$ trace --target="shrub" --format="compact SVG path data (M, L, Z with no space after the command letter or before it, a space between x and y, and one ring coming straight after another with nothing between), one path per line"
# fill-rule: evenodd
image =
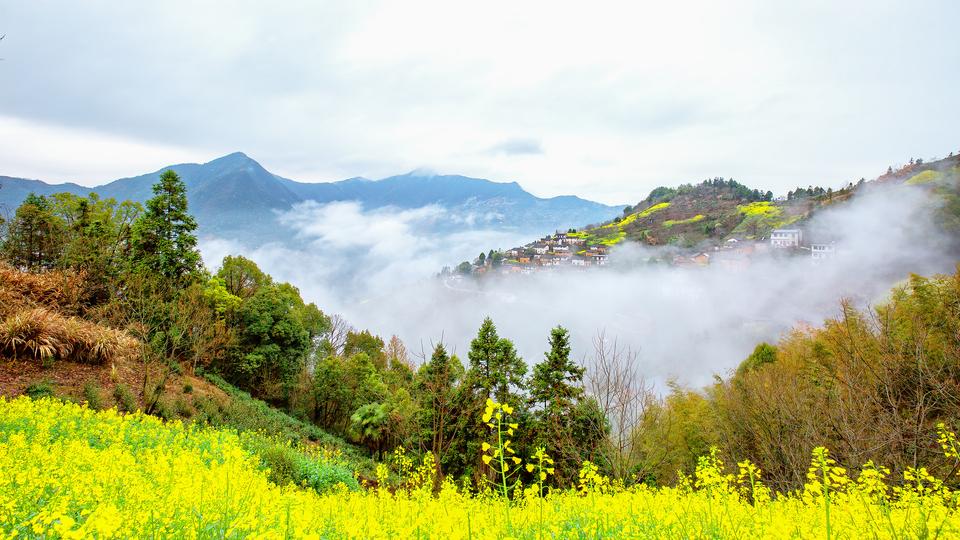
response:
M116 385L113 395L116 401L118 410L121 412L135 412L138 408L138 403L136 398L130 389L125 385L121 383Z
M33 399L38 399L46 397L54 397L54 386L52 382L48 380L44 380L33 383L26 387L23 393Z
M153 414L165 420L170 420L174 419L176 415L173 406L165 399L160 398L155 402L152 413Z
M186 400L179 396L174 403L174 408L177 415L184 418L188 418L192 417L194 412L192 408Z
M58 359L70 360L83 363L102 364L120 357L135 354L137 341L123 332L76 318L63 316L45 308L33 308L15 312L0 323L0 350L16 358L25 356L43 362Z
M190 394L193 392L193 388L192 384L188 383L185 383L182 390L184 394Z
M96 410L103 410L104 405L99 385L93 381L88 381L84 384L82 392L84 400L89 408Z

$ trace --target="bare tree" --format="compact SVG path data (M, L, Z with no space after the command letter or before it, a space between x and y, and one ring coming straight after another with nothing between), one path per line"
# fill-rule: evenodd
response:
M331 352L336 355L342 355L345 347L347 336L349 333L355 330L340 314L335 314L330 317L330 329L327 338L331 348Z
M635 433L645 415L653 411L656 398L651 388L637 369L638 352L620 346L616 338L608 339L604 331L600 331L593 339L594 352L593 359L588 368L586 380L586 390L597 402L609 424L610 432L605 458L610 469L617 477L625 477L639 458L637 454L638 448L633 444Z

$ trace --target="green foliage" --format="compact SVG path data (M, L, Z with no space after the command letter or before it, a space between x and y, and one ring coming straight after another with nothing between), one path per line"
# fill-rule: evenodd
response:
M311 345L311 334L305 326L302 310L305 309L299 295L289 288L271 285L259 289L249 298L243 302L238 315L240 325L239 338L239 351L229 360L228 371L238 380L243 380L247 388L254 389L266 395L278 396L285 395L296 376L302 369ZM278 384L284 390L277 390Z
M33 399L38 399L46 397L52 397L55 395L54 384L51 380L44 380L32 383L26 387L23 393Z
M940 172L932 170L925 170L910 177L905 183L908 185L918 185L930 183L938 181L944 177L944 174Z
M175 282L190 278L197 273L201 265L200 255L196 248L197 240L195 233L197 226L195 219L187 212L187 198L185 185L175 172L169 170L161 174L159 181L153 187L154 197L146 202L146 211L134 224L132 234L132 263L135 270L160 275Z
M51 202L45 197L30 193L18 209L7 227L7 237L2 246L5 258L15 267L35 271L55 268L62 253L66 225L53 213Z
M377 368L382 370L386 368L386 355L384 351L384 342L382 338L373 334L367 330L364 330L359 332L351 331L347 333L343 352L344 356L350 356L361 353L365 354L374 364Z
M767 343L759 343L752 353L737 367L737 375L742 375L750 371L756 370L764 365L775 362L777 358L777 351L776 347Z
M82 391L82 396L87 405L90 409L99 410L104 409L104 405L100 386L93 380L85 382Z
M522 401L518 393L525 388L524 377L527 371L526 364L517 354L513 344L509 339L499 337L493 322L488 316L483 322L476 337L472 340L468 356L470 367L468 378L474 390L475 397L482 403L489 399L518 408Z
M351 490L359 490L359 485L350 467L333 458L319 456L314 452L299 446L293 446L269 438L248 433L242 440L244 448L259 457L262 467L270 471L269 476L270 481L281 486L289 484L310 488L319 493L324 493L332 490L341 484Z
M124 384L120 383L115 386L113 393L113 396L116 402L118 411L128 413L136 411L139 408L137 399L131 390Z
M250 298L262 287L271 285L273 281L271 277L263 272L253 261L242 256L228 256L224 258L216 275L223 283L228 293L242 299Z
M204 297L212 304L217 314L221 317L234 312L242 305L242 298L230 292L227 288L223 279L214 275L204 284L203 293Z
M389 419L387 405L379 403L370 403L360 407L358 410L351 415L351 431L359 441L379 453L387 428Z

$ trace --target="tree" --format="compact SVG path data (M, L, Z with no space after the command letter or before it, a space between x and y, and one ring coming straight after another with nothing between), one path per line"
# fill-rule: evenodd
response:
M216 272L218 277L223 280L225 286L230 293L244 299L253 296L259 288L272 283L272 278L259 269L255 262L242 256L228 256L223 259L220 269Z
M541 407L543 417L566 415L584 393L582 384L585 368L579 366L570 359L569 332L559 325L551 331L549 340L550 350L545 355L545 360L535 366L529 383L530 403Z
M382 456L382 443L389 420L388 411L385 404L375 403L370 403L359 408L351 417L351 430L356 438L362 443L368 446L379 460Z
M480 403L485 403L486 399L491 398L498 402L517 407L521 405L520 391L524 388L524 377L527 371L526 364L517 354L513 344L509 339L499 337L492 319L486 317L483 322L476 337L472 340L468 356L470 364L470 374L476 392L476 396Z
M287 398L291 385L302 368L311 345L311 335L296 309L302 302L298 296L294 297L290 290L275 285L262 288L242 304L239 315L240 323L240 348L234 356L230 368L238 384L268 398Z
M186 190L186 186L174 171L168 169L153 186L154 197L146 202L146 212L134 223L132 239L132 263L136 270L152 272L174 281L180 281L196 275L201 265L201 259L196 247L197 239L194 233L197 227L195 219L188 212Z
M347 357L358 353L362 353L366 354L378 369L382 370L387 367L387 356L384 351L384 342L379 336L373 335L369 330L364 330L360 332L348 332L346 338L343 353Z
M32 271L51 269L56 266L63 250L63 242L66 231L62 221L52 213L50 201L45 197L30 193L17 210L8 226L7 237L3 245L4 255L13 266Z
M447 453L457 435L456 410L455 401L457 383L463 375L464 368L457 356L450 356L442 343L435 346L429 361L423 364L417 373L414 388L420 404L418 421L420 426L422 447L436 455L438 467L444 467L449 463Z
M578 441L573 436L573 414L584 393L583 384L584 368L577 365L570 358L569 334L567 330L559 326L551 330L549 340L550 348L543 361L535 366L529 384L529 403L540 408L534 413L537 420L537 446L544 446L557 462L557 480L566 481L571 479L582 459Z

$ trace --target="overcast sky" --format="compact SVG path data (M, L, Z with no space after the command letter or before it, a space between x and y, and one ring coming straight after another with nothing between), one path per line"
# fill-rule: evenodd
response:
M780 193L799 184L839 185L862 176L874 176L912 156L928 158L960 150L960 31L960 2L817 1L587 2L470 2L164 1L160 2L4 0L0 8L0 142L0 174L91 185L185 161L203 162L233 151L244 151L274 173L305 181L329 181L355 176L378 178L418 168L518 182L536 195L574 194L609 203L636 202L654 187L720 175Z

